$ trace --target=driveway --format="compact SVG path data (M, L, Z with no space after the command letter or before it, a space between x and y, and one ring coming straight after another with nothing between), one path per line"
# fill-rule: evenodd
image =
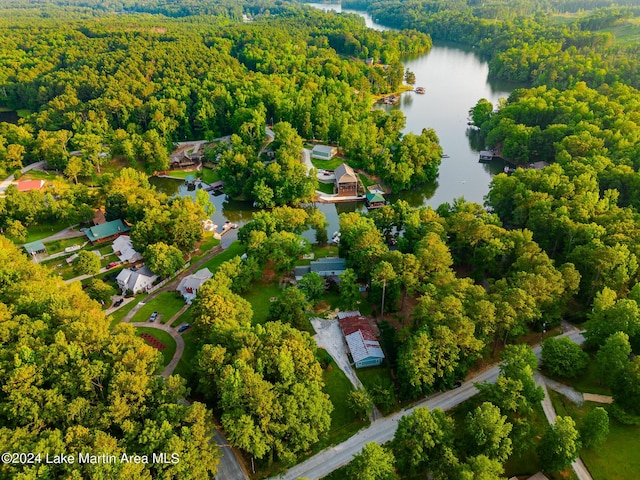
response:
M537 373L534 375L535 383L541 386L545 394L545 397L542 401L543 410L549 424L554 424L557 417L555 410L548 394L547 385L547 381L552 381ZM578 457L572 464L572 467L576 474L579 480L593 480L588 470L582 460Z
M460 388L433 395L419 402L412 407L374 422L367 428L362 430L344 442L319 453L277 477L272 478L283 480L295 480L301 477L312 479L322 478L338 468L350 462L354 455L360 453L364 445L369 442L386 443L392 439L397 428L397 423L402 416L410 414L418 407L439 408L446 410L450 409L469 399L479 392L473 383L495 382L499 373L499 365L493 367L475 375L462 384ZM573 330L562 335L579 344L583 343L584 339L579 331ZM539 346L534 348L534 352L539 355L541 350Z
M349 361L346 346L338 320L326 320L319 318L312 318L311 323L317 333L313 338L318 346L326 350L331 356L339 367L345 374L355 388L362 388L363 386L356 374Z

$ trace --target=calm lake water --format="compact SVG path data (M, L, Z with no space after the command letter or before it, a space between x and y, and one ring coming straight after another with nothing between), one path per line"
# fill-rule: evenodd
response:
M419 134L423 128L435 128L447 158L443 158L436 182L387 198L391 201L403 199L413 206L429 205L434 207L459 197L482 204L493 175L502 171L504 163L480 164L478 152L483 149L467 125L468 112L480 98L485 98L495 104L499 98L508 96L513 89L522 85L489 82L488 77L488 63L471 49L452 44L435 43L428 54L403 60L404 66L416 74L416 86L425 87L425 95L408 92L402 95L399 104L394 106L377 106L388 111L394 108L402 110L407 118L404 133L412 132ZM212 220L221 227L226 220L242 225L250 220L253 210L250 203L227 200L225 195L211 196L211 200L217 208ZM364 210L363 203L345 203L341 204L317 204L317 208L324 213L329 223L328 230L330 238L333 232L338 230L338 214L349 211ZM368 27L378 30L391 30L375 22L366 12L343 9L337 4L308 3L308 5L321 9L360 15ZM153 178L151 182L160 190L169 193L189 194L183 181ZM226 246L237 237L237 231L233 230L223 237L222 245ZM314 231L308 231L303 235L310 240L314 241Z

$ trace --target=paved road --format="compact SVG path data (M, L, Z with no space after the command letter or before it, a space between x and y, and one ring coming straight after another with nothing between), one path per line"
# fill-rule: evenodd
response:
M382 444L391 440L395 433L398 421L402 416L410 414L418 407L440 408L444 410L450 409L467 400L479 392L473 383L490 382L495 382L499 372L499 367L495 366L474 376L462 384L460 388L433 395L410 408L376 421L343 443L323 451L275 478L282 480L295 480L301 477L316 479L323 477L340 467L348 463L354 455L360 453L365 443L374 442ZM573 330L562 335L570 338L575 342L580 344L585 340L579 331ZM533 350L539 355L541 347L537 347Z
M248 480L249 476L248 475L241 466L242 464L238 460L234 451L230 446L228 441L217 428L214 432L213 438L219 446L221 455L216 475L216 479L221 480Z

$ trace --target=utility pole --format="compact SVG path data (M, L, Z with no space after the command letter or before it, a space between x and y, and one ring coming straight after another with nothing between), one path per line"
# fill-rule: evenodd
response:
M384 304L386 288L386 279L384 279L383 282L383 292L382 296L381 313L381 318L383 318L384 314Z

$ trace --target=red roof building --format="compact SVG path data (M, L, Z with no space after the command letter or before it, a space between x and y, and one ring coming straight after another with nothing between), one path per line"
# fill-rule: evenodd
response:
M346 312L347 314L351 313L357 315L347 316L343 316L339 314L339 322L353 360L356 368L380 365L384 358L384 354L373 330L365 317L358 315L360 312Z
M21 181L16 184L18 191L23 192L27 192L33 190L39 190L43 188L45 184L45 180L30 180L28 181Z

